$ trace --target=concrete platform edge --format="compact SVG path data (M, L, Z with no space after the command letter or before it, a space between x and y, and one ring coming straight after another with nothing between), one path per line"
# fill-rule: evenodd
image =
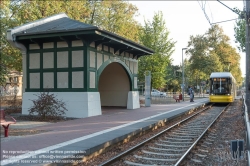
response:
M113 147L113 146L123 142L126 139L133 139L134 137L139 135L157 126L157 127L162 125L162 123L166 123L170 121L168 120L173 120L178 117L187 113L188 112L193 111L197 109L201 108L205 106L210 103L207 102L207 103L202 104L193 108L189 109L186 111L175 115L167 119L166 118L164 119L158 120L158 122L152 123L146 126L139 130L136 130L132 132L125 134L121 136L105 142L101 143L98 145L86 150L87 149L83 150L87 153L84 154L84 158L80 159L84 161L85 161L106 151ZM47 166L67 166L68 164L57 163L54 163L50 164L45 165ZM62 160L69 160L69 158L66 158ZM80 154L73 154L76 155L82 155ZM75 158L74 158L75 160L77 159Z

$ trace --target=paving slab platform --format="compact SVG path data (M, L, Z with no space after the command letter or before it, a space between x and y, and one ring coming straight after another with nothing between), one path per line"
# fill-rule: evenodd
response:
M69 164L75 161L82 162L78 159L89 155L97 151L102 151L103 149L128 137L134 135L155 125L162 121L165 121L191 110L203 106L208 103L208 98L195 99L195 102L188 102L188 101L172 104L151 105L151 107L143 107L133 110L129 110L122 108L104 108L102 111L103 115L102 115L55 123L23 122L19 122L15 125L9 126L12 128L26 128L40 130L47 130L47 132L33 135L19 136L10 136L6 138L1 137L1 166L5 165L12 166L20 165L21 166L26 166L30 165L35 166L48 165L52 162L56 162L60 165ZM67 160L60 160L67 157Z

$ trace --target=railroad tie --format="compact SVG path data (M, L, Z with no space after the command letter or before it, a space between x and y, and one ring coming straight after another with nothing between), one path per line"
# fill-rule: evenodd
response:
M168 149L162 148L148 147L151 149L162 151L167 151L180 152L186 151L186 149Z
M142 156L134 155L135 158L147 160L158 161L171 162L177 161L179 159L169 159L155 158L144 157Z
M161 153L157 153L144 150L142 150L142 152L147 154L156 155L169 156L183 156L180 154L171 154Z

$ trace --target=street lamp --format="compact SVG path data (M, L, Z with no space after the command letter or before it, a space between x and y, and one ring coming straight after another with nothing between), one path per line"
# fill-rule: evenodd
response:
M186 50L188 48L182 48L182 99L184 102L184 69L183 56L183 50Z

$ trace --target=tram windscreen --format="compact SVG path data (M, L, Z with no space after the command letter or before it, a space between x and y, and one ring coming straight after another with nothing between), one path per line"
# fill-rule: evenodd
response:
M230 94L231 92L231 87L232 87L231 83L231 79L229 78L211 78L211 82L210 89L211 94L217 94L221 95L226 94Z

